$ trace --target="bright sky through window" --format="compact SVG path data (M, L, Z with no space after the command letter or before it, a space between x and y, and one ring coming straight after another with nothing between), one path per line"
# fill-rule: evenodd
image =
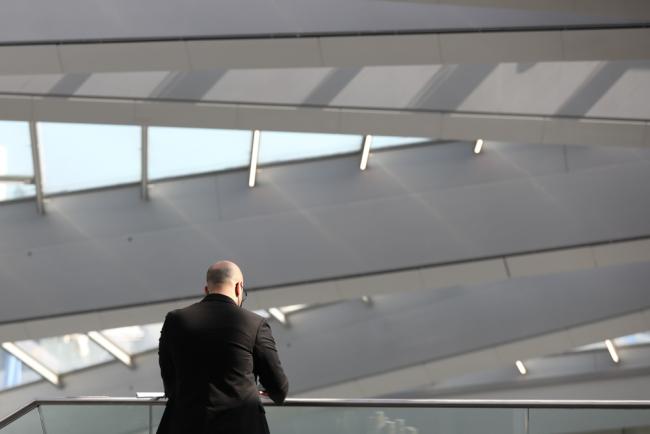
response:
M31 148L31 144L29 132L29 126L27 122L4 121L0 121L0 175L22 175L29 176L33 175Z
M39 122L38 129L44 194L50 194L139 182L141 178L141 148L140 126L60 123ZM252 130L160 127L148 127L148 180L155 180L227 170L247 168L250 163ZM363 135L262 131L260 136L259 165L294 161L361 152ZM0 121L0 175L33 176L30 133L28 122ZM0 181L0 200L35 196L35 185L12 181ZM428 138L374 136L370 150L428 142Z
M0 176L12 175L21 176L33 176L33 172L29 126L27 122L9 121L0 121ZM35 196L35 186L18 182L0 182L0 201L25 197Z
M56 123L38 123L38 129L41 152L41 161L45 193L64 192L134 182L140 180L140 127L134 126Z
M420 143L430 142L432 139L428 138L418 137L409 137L387 136L373 136L373 139L371 149L372 150L391 147L403 146L408 145L412 145Z
M259 160L260 165L279 162L298 160L356 152L361 150L363 136L359 135L329 134L263 131L261 134Z
M149 127L149 178L153 180L170 177L209 172L227 169L247 167L249 163L252 132L247 130L235 130L213 129L156 127Z

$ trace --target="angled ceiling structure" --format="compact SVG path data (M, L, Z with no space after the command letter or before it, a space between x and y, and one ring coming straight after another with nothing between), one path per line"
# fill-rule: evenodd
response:
M198 299L206 266L226 256L243 265L252 308L386 296L386 302L371 306L354 301L294 315L291 326L277 331L300 393L339 396L372 396L398 392L425 382L512 362L516 358L542 356L606 338L650 329L645 283L650 254L650 39L647 22L650 4L631 0L618 2L541 0L524 4L502 0L358 0L333 3L325 0L226 2L217 6L198 2L179 9L173 1L107 4L100 10L91 5L72 11L72 1L51 5L33 0L9 2L0 18L0 121L18 122L28 140L21 144L34 170L18 174L5 171L0 153L0 184L26 182L25 198L0 202L0 342L12 342L161 321L166 311ZM345 353L314 378L299 361L318 359L310 342ZM132 385L155 387L154 356L144 355L143 371L128 374ZM364 342L368 355L397 344L396 356L352 363L357 342ZM419 325L437 329L421 352L405 347ZM169 169L197 152L214 165L191 171ZM488 293L512 308L530 309L534 316L487 306ZM286 156L268 158L273 135ZM480 329L463 328L465 317L483 318ZM86 188L80 180L89 173L106 178ZM55 170L69 173L69 184L54 185ZM251 170L255 136L261 154L257 170ZM20 25L22 17L49 25ZM509 329L491 320L508 316ZM476 139L484 139L483 151L474 153ZM305 151L321 140L322 152ZM168 152L155 154L159 142ZM163 159L167 172L155 170ZM119 374L113 365L101 368Z

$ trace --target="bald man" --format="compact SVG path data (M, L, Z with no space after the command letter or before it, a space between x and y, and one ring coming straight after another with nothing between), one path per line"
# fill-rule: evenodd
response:
M237 265L229 261L222 261L214 264L208 269L205 290L206 295L201 301L188 307L168 313L162 328L159 345L159 361L164 388L168 400L157 434L268 434L269 430L256 381L258 377L267 394L275 403L282 403L288 394L288 381L282 369L270 327L265 319L241 307L246 296L242 272Z

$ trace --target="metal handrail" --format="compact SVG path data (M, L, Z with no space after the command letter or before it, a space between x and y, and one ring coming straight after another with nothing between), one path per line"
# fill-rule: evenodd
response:
M539 408L572 409L650 409L650 400L505 400L465 399L353 399L289 398L281 406L267 399L263 400L265 406L306 407L379 408ZM0 430L4 427L42 405L136 405L161 406L166 403L166 399L117 397L79 397L73 398L38 399L24 406L0 421Z

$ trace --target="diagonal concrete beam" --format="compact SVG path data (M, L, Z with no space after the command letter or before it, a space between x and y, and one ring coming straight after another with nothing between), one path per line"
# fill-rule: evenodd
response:
M650 123L646 120L632 120L476 113L464 112L448 112L289 106L176 102L124 99L66 98L39 96L28 97L0 95L0 118L10 120L167 126L184 127L287 131L429 137L433 140L475 140L479 138L504 142L540 144L622 146L642 147L650 145Z
M276 306L333 302L371 296L447 288L456 286L477 285L503 281L513 278L538 276L628 264L650 263L650 238L636 240L605 243L575 248L558 249L544 252L507 256L490 259L380 273L359 277L342 278L313 283L290 285L257 291L250 299L249 309L264 309ZM146 305L10 323L0 325L0 342L39 338L77 332L81 330L100 330L110 328L159 322L168 311L182 307L199 300L195 298L155 303Z
M509 366L515 371L515 360L523 360L565 352L580 346L598 342L608 338L627 335L646 330L650 325L650 308L640 311L533 337L495 346L490 348L417 364L374 375L362 376L356 379L316 389L300 391L296 397L315 398L362 398L377 397L417 388L440 381L470 373Z
M199 71L215 69L331 67L357 67L384 65L411 65L557 61L650 59L650 27L601 29L413 34L362 36L339 36L263 39L195 40L45 45L0 45L0 75L89 73L147 71Z

